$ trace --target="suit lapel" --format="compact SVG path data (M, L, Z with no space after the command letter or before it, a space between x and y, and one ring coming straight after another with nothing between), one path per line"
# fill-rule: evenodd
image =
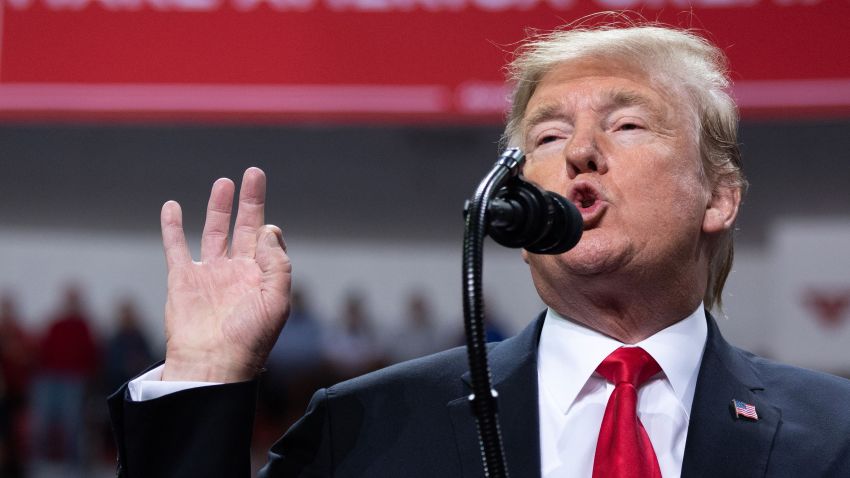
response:
M774 437L781 419L781 411L767 401L762 383L745 354L729 345L721 336L713 318L708 315L708 335L704 354L698 377L691 413L682 470L682 477L757 477L765 475ZM732 406L733 399L755 405L759 420L736 418Z
M540 477L540 465L537 372L537 347L545 313L541 315L518 335L493 346L488 354L494 387L498 393L499 420L509 473L515 477ZM463 478L483 477L483 468L475 421L470 409L467 396L449 402L448 406L454 430L463 470ZM469 385L469 372L461 378Z

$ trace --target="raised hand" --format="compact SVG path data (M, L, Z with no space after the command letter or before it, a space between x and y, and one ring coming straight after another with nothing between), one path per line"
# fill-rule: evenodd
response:
M235 184L224 177L213 184L209 200L201 245L201 262L194 262L187 246L182 223L182 212L178 203L171 201L164 203L161 215L161 225L168 272L168 293L165 318L166 340L166 359L162 380L229 382L249 380L261 369L288 316L291 278L291 266L280 229L275 226L264 225L264 214L266 182L265 174L259 168L249 168L243 175L231 248L228 255L228 237Z

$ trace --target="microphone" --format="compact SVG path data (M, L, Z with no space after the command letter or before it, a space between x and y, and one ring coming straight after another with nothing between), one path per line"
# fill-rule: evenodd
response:
M575 206L561 195L540 188L524 180L518 175L509 179L491 200L487 210L487 233L498 243L509 248L524 248L530 252L538 254L560 254L573 248L581 238L583 227L582 217Z
M508 477L498 419L497 394L491 383L484 336L482 286L483 247L484 237L488 234L502 245L515 248L523 247L530 252L541 254L556 254L564 252L575 246L583 232L583 220L574 205L559 195L545 191L523 180L519 174L526 157L519 148L510 148L503 152L493 167L479 184L472 198L466 202L464 209L463 276L464 293L463 298L464 322L468 345L467 352L470 370L472 392L469 396L470 407L476 422L485 475L500 478Z

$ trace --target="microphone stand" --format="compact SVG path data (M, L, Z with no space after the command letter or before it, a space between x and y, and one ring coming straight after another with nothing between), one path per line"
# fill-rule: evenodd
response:
M497 393L492 387L485 340L484 320L484 307L482 295L483 242L488 229L487 213L490 202L506 181L517 175L525 159L523 154L518 148L510 148L502 154L492 169L478 186L472 199L467 202L465 224L463 255L464 283L463 306L468 358L471 373L472 393L469 397L470 405L476 420L485 474L489 478L508 478L508 473L498 420Z

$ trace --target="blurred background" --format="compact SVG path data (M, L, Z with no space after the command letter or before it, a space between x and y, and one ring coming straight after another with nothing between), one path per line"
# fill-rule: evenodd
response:
M314 389L374 368L457 345L462 341L460 270L463 202L495 159L508 92L502 68L528 28L548 29L602 9L631 8L650 18L701 31L727 52L743 119L740 134L751 187L738 222L736 263L723 298L726 307L715 314L727 339L744 348L794 364L850 377L850 57L844 48L850 4L843 0L703 0L692 2L652 0L3 0L0 4L0 410L0 477L111 476L116 458L105 408L106 396L163 355L164 264L159 241L159 206L169 198L181 202L190 242L197 247L209 185L218 177L238 179L248 166L260 166L269 177L268 222L282 226L293 262L296 292L293 315L270 358L262 389L255 433L255 456L258 467L268 447L301 412ZM543 309L518 252L488 243L485 266L485 288L491 340L516 333Z

